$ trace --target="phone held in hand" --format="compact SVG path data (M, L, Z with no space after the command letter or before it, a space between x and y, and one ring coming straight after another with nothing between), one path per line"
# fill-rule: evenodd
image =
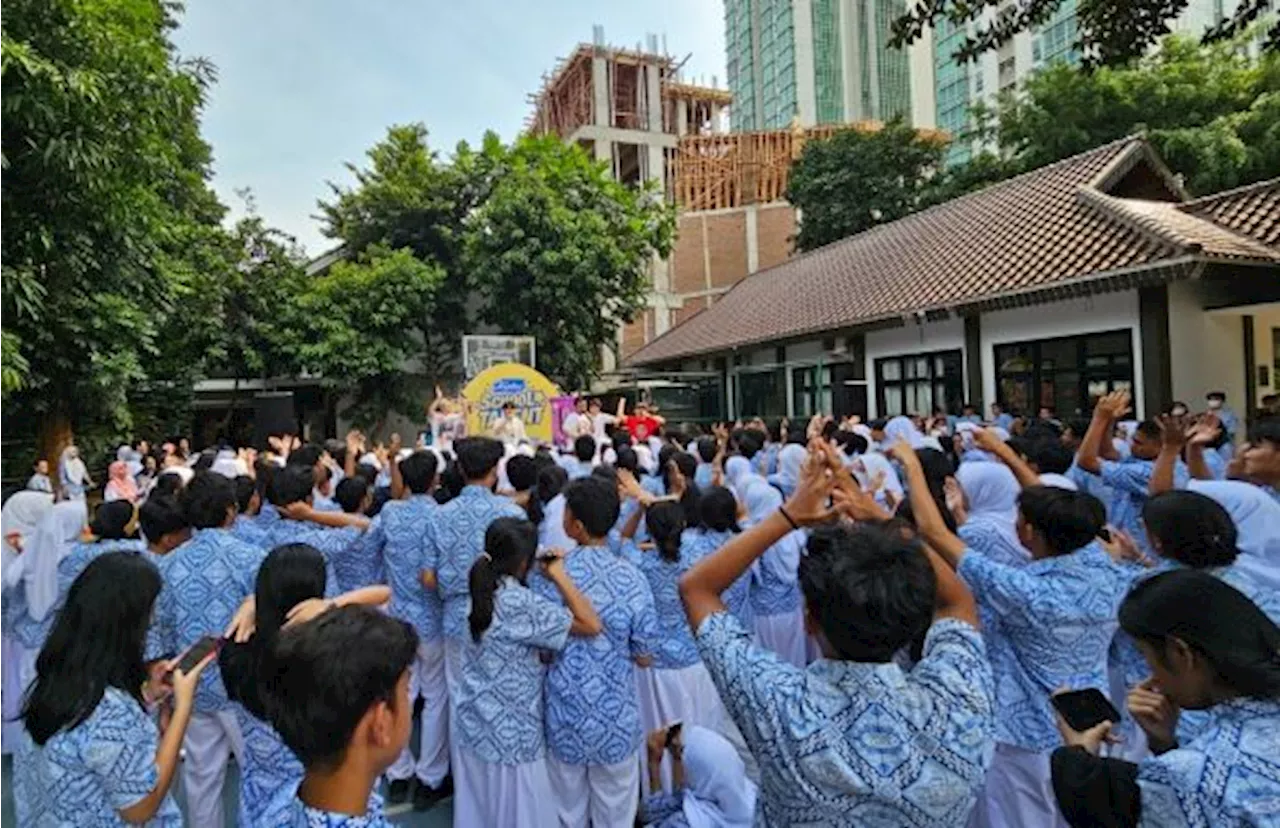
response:
M221 637L205 636L194 644L179 657L175 670L179 670L187 674L212 653L219 652L226 639ZM173 677L170 671L169 678Z
M1088 688L1083 690L1059 693L1051 697L1053 705L1070 727L1077 732L1085 732L1106 720L1116 724L1121 721L1120 713L1101 691L1095 688Z

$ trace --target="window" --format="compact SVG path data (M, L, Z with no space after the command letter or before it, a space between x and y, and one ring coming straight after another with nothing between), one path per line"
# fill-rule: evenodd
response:
M894 357L876 360L875 366L877 385L876 390L879 416L884 417L906 414L930 414L935 406L941 406L950 413L959 414L964 403L963 355L961 350L946 351Z
M738 403L737 413L740 418L759 417L781 417L786 415L786 386L785 369L780 368L772 370L740 373L737 378Z
M999 401L1007 411L1034 414L1041 407L1051 407L1059 417L1090 413L1098 397L1115 390L1133 390L1132 346L1130 330L995 346L994 352Z

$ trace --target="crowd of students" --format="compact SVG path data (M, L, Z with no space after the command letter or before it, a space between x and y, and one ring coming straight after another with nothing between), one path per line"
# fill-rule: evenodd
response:
M123 446L107 477L113 495L90 512L84 495L94 485L75 451L3 505L5 749L16 749L14 796L21 827L135 824L221 826L228 761L239 764L239 826L380 826L388 803L426 809L452 795L455 826L677 826L806 825L911 826L1280 826L1280 418L1258 417L1246 435L1219 405L1194 418L1184 405L1152 420L1133 421L1124 391L1101 397L1089 420L1020 419L994 407L991 416L831 420L676 429L646 408L610 416L583 400L560 448L458 433L449 401L438 398L432 447L368 446L358 432L321 446L275 437L268 452ZM1073 728L1058 711L1083 690L1103 711Z

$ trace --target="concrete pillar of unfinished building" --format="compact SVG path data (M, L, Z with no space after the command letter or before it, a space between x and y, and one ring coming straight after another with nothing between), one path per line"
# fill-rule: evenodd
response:
M676 99L676 116L677 120L676 127L676 135L683 136L689 133L688 124L688 112L689 102L681 99Z

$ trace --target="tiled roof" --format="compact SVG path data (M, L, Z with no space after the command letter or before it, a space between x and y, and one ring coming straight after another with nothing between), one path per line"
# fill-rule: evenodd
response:
M627 360L628 365L650 364L824 332L882 324L915 314L976 307L1014 296L1032 296L1112 275L1188 262L1189 256L1280 261L1280 252L1224 229L1192 211L1180 211L1176 202L1139 201L1109 195L1137 165L1146 164L1156 180L1168 173L1141 138L1131 136L790 259L744 278L716 303L646 345ZM1177 198L1177 185L1169 182L1164 188Z
M1183 211L1207 220L1271 246L1280 245L1280 177L1188 202L1179 206Z

